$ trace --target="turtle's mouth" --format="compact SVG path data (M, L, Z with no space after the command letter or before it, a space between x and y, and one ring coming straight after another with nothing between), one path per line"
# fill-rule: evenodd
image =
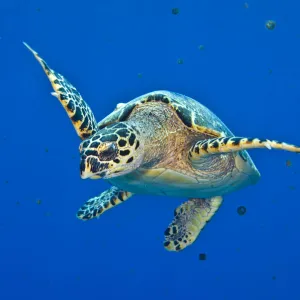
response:
M80 163L80 175L82 179L86 179L88 178L95 179L99 179L105 177L107 172L106 170L108 166L108 163L103 163L99 161L96 157L89 157L85 159L83 158Z
M102 172L98 174L96 174L89 172L85 172L81 173L81 178L84 179L98 179L105 178L106 174L106 172Z
M80 173L82 179L89 179L87 178L95 179L100 178L100 176L96 178L94 177L97 176L93 173L88 171L83 171L82 173L81 171L81 175Z

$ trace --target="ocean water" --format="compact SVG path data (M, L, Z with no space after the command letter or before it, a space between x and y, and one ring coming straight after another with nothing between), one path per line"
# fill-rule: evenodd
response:
M193 245L178 253L166 251L163 246L164 231L172 219L174 209L187 199L137 195L123 204L106 212L99 219L83 222L75 217L77 210L86 200L99 194L110 186L101 180L81 180L79 173L79 139L60 103L50 95L52 88L39 64L21 42L25 41L43 57L51 67L70 80L90 105L98 121L111 112L119 102L125 102L150 91L162 89L178 92L196 99L213 111L236 135L274 139L300 145L299 129L300 99L300 49L299 4L296 0L274 1L219 1L160 1L156 0L100 1L0 1L0 54L1 120L0 148L1 158L0 185L1 189L0 232L0 300L27 299L31 300L66 299L222 299L231 300L300 299L299 283L300 253L299 237L300 221L299 183L300 156L284 151L257 149L249 152L262 176L257 184L225 196L223 205ZM273 30L265 28L267 20L274 20L277 24ZM241 206L246 207L246 213L240 216L236 210ZM206 260L200 260L200 254L206 254Z

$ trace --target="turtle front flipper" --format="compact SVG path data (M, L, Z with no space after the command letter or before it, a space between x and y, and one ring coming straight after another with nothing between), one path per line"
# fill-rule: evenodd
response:
M282 142L275 141L266 139L251 138L239 137L220 137L222 138L217 138L198 141L189 151L189 158L191 161L200 159L201 157L213 154L234 152L243 150L259 148L277 149L286 150L292 152L300 153L300 147Z
M129 198L134 194L121 190L114 186L109 189L101 193L100 195L90 199L81 207L77 213L77 218L84 220L89 220L100 216L104 212L109 209L123 202Z
M71 120L78 135L81 139L85 139L93 134L97 131L97 123L95 118L90 108L73 85L61 75L48 67L47 63L43 59L39 57L38 53L29 46L24 42L24 44L34 55L43 68L50 81L55 92L51 93L53 96L57 97L65 109L68 115Z
M202 229L215 213L218 209L222 203L222 197L218 196L214 197L205 199L196 198L190 199L186 202L179 206L174 212L174 219L166 230L165 233L165 240L164 245L167 250L174 251L179 251L190 245L195 241L199 234Z

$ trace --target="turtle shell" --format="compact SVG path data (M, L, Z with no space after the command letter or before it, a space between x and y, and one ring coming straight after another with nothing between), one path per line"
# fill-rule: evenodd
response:
M155 91L143 95L132 100L127 103L122 103L118 104L115 110L110 114L98 123L98 128L101 129L109 125L127 120L132 112L136 107L148 102L162 102L170 106L170 108L174 110L179 118L186 126L209 136L215 137L226 136L233 136L232 132L225 125L214 113L194 99L178 93L166 91Z

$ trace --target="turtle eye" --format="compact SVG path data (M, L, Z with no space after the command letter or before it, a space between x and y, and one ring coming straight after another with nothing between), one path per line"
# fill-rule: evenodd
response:
M110 144L105 144L101 147L99 148L103 148L98 150L99 152L99 159L102 161L109 161L115 159L118 153L118 149L115 143L108 143Z

